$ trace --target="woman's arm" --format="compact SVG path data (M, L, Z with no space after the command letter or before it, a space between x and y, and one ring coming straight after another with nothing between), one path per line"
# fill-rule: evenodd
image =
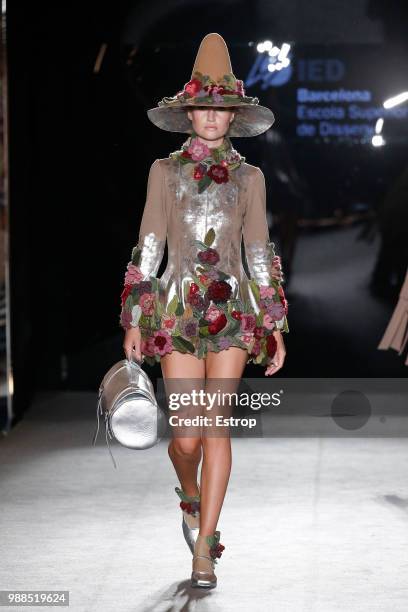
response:
M283 280L282 273L277 273L277 264L280 268L280 261L275 252L275 245L270 240L266 212L266 193L265 180L262 170L257 167L249 180L248 197L243 224L243 235L246 259L251 279L256 284L259 294L257 302L265 306L265 310L274 322L275 330L289 332L287 317L288 305L284 293L282 285Z
M159 159L156 159L151 166L148 177L146 201L140 227L138 243L132 248L131 259L127 265L124 283L124 287L121 298L120 326L125 329L138 326L141 316L148 317L152 316L155 306L155 300L158 281L155 277L162 261L165 247L167 232L167 219L166 215L163 173Z

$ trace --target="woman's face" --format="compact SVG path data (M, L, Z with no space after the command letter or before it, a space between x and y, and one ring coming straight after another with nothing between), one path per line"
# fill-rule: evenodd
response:
M211 107L201 106L187 111L188 118L191 120L193 129L198 136L211 141L220 139L227 133L230 123L234 120L235 112L229 108L219 107Z

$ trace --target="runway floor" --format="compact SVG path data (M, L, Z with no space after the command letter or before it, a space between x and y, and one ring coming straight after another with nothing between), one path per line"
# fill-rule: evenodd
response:
M254 611L299 612L405 612L408 608L408 496L407 492L408 450L406 438L366 438L304 437L233 439L233 467L229 486L218 526L225 551L217 566L218 587L211 591L190 588L191 556L181 532L181 513L174 487L179 484L167 455L167 439L147 451L134 451L115 445L113 451L119 468L115 471L102 434L95 448L91 444L95 426L95 393L66 393L41 393L27 415L0 444L1 534L1 589L46 590L69 590L71 610L82 612L164 612L175 611L219 612Z

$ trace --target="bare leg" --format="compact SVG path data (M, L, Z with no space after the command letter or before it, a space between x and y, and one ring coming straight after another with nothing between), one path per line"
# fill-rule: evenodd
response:
M201 473L201 506L200 535L204 536L214 534L222 507L230 475L232 462L231 451L231 443L228 427L224 427L221 435L210 435L201 437L204 455ZM248 356L247 350L236 347L218 352L209 352L206 361L206 375L209 382L206 387L206 392L215 392L220 388L221 392L232 393L236 391L237 384L241 378ZM220 408L217 413L226 415L226 408ZM212 410L207 413L215 415L216 411ZM220 386L220 379L225 379ZM210 379L214 379L213 384Z
M173 351L161 358L161 366L167 393L174 392L184 392L188 393L199 385L204 386L205 374L205 360L199 359L192 355L181 353L177 351ZM178 432L177 436L173 436L168 448L168 452L180 482L182 490L189 496L197 496L199 492L197 484L197 476L202 454L200 433L196 436L183 436ZM197 409L194 414L198 414Z

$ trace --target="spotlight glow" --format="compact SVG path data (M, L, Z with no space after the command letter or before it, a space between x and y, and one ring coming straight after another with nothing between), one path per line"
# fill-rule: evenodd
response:
M387 99L383 104L384 108L391 108L400 104L408 100L408 92L406 91Z
M372 137L372 144L373 146L378 147L385 145L385 141L382 136L381 134L377 134Z
M265 51L269 51L268 52L272 49L273 46L272 41L268 40L267 40L257 44L257 51L260 53L264 53Z
M375 130L376 134L380 134L382 130L384 124L384 120L383 118L379 118L377 121L375 126Z
M268 53L270 55L268 56L274 57L278 56L278 55L280 51L279 47L275 46L273 46L272 49L270 49Z
M288 54L291 47L291 45L287 43L283 43L279 53L278 55L278 59L281 61L285 58L286 58Z

